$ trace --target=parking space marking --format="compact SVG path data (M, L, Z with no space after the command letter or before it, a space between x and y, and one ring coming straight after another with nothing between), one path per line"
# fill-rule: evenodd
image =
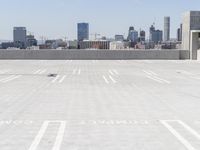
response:
M49 122L47 121L45 121L42 126L40 130L34 140L32 144L29 149L30 150L36 150L42 138L46 131L49 124Z
M119 75L118 71L114 69L113 72L117 75Z
M81 69L76 69L78 68L74 69L73 70L72 74L75 75L80 75L81 73Z
M109 74L115 76L120 74L116 71L118 70L113 69L109 69L111 70L108 70Z
M4 74L9 72L11 70L0 70L0 74Z
M163 82L159 80L147 75L146 77L157 82L162 84Z
M156 76L154 76L154 78L161 81L162 82L169 84L172 82L169 81Z
M58 75L50 82L54 83L58 80L60 76Z
M114 74L111 69L110 71L109 69L109 73L112 75L114 75Z
M65 80L66 76L65 74L59 81L59 83L61 83Z
M109 82L105 76L102 76L105 82L105 83L109 84Z
M23 75L11 75L11 76L1 79L0 82L5 83L6 83L13 80L21 77Z
M150 70L144 70L142 71L148 75L158 76L158 74Z
M66 76L67 75L60 76L62 75L58 75L53 79L52 79L51 83L57 83L55 82L60 83L61 83L65 80Z
M161 122L160 120L161 124L165 126L178 140L189 150L198 150L194 148L188 140L187 140L177 131L170 125L170 122L176 122L181 125L188 131L193 135L199 140L200 140L200 135L193 129L183 122L179 120L161 120Z
M50 123L59 123L60 126L59 127L56 138L54 145L52 149L53 150L60 150L61 145L63 140L64 135L66 126L66 121L45 121L42 125L39 131L31 145L29 149L30 150L37 150L38 147L48 127Z
M78 70L78 75L82 74L81 73L81 69Z
M113 83L116 83L116 81L110 74L109 77Z
M46 69L40 69L36 71L32 74L42 74L46 72Z
M76 70L78 69L73 69L73 70L72 74L75 75L76 74Z
M180 124L192 134L199 140L200 140L200 134L198 133L193 129L189 126L183 122L179 120L178 123L179 121L179 125Z
M15 76L13 75L10 76L5 78L0 79L0 82L2 82Z
M60 150L60 149L63 139L65 131L66 123L65 121L61 121L60 124L59 131L58 132L54 146L52 150Z
M166 84L170 84L171 82L165 79L159 77L158 74L150 70L143 70L144 73L147 74L146 77L157 82L161 84L165 83Z

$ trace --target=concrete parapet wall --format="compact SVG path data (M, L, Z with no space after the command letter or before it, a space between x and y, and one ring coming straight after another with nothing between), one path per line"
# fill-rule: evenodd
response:
M38 60L36 59L43 60L65 60L69 59L76 60L113 60L122 59L126 60L130 59L158 59L156 60L162 59L171 60L188 59L189 57L189 51L183 50L0 50L0 59L29 59Z

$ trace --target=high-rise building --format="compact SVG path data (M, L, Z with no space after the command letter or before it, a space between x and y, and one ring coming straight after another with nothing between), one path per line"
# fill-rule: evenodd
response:
M163 31L159 30L156 30L154 26L152 25L150 28L150 35L149 33L150 37L150 42L153 42L157 44L158 43L163 41Z
M180 41L180 28L178 28L177 31L177 41Z
M26 42L26 28L24 27L14 27L13 34L13 41L16 42L20 42L18 41L22 42Z
M133 28L135 27L130 27L129 30L128 36L127 40L131 42L137 42L138 40L138 32Z
M182 41L182 24L180 24L180 26L177 30L177 41Z
M139 41L141 42L145 42L146 36L145 38L146 34L145 31L141 30L143 31L140 31L140 36Z
M27 32L25 27L14 27L13 32L13 39L14 43L17 43L21 44L21 48L24 48L26 44L26 32Z
M170 17L164 17L164 41L169 41L170 39Z
M77 33L78 41L89 40L89 24L87 23L78 23L77 26Z

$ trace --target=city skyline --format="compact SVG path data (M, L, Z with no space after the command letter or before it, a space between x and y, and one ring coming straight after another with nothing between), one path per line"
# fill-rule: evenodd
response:
M30 1L20 0L16 2L10 0L6 1L1 1L1 5L2 7L0 17L3 18L9 18L5 20L7 21L2 21L0 27L0 40L12 40L12 28L15 26L24 26L35 35L38 40L42 35L50 39L53 38L62 38L66 36L70 39L77 39L76 32L77 34L76 24L79 22L88 22L90 25L90 34L98 33L103 36L112 37L116 34L121 34L127 36L129 27L133 25L137 31L141 29L146 31L148 38L148 31L150 26L155 22L155 27L158 29L163 30L163 16L170 16L171 20L171 37L174 38L176 37L177 28L179 27L182 20L182 15L185 11L194 10L198 9L198 2L200 5L200 2L196 0L190 1L172 1L162 2L155 0L150 2L146 0L142 0L140 1L136 0L132 1L128 0L117 2L112 0L108 2L104 3L104 0L99 1L95 0L89 0L83 3L81 0L74 1L70 0L66 2L62 0L58 1L48 0L38 1L40 0ZM21 8L23 3L23 10Z

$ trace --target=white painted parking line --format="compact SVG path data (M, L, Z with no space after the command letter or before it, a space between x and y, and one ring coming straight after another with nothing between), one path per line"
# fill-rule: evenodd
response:
M114 74L111 69L110 71L109 69L109 73L112 75L114 75Z
M151 73L145 70L142 71L148 75L153 75Z
M146 77L157 82L162 84L163 82L159 80L147 75Z
M66 75L64 75L59 81L59 83L62 83L66 77Z
M58 132L56 138L54 145L52 149L53 150L60 150L60 149L63 139L65 131L66 123L65 121L45 121L39 131L29 149L30 150L37 150L38 147L48 127L50 123L58 123L60 124Z
M41 70L39 74L42 74L46 72L46 69L42 70Z
M73 69L73 70L72 74L75 75L80 75L81 73L81 69Z
M158 74L150 70L144 70L142 71L148 75L152 75L157 76Z
M56 139L54 146L52 150L60 150L60 149L63 139L65 131L66 123L65 121L61 121L60 124L61 122L60 126Z
M165 79L159 77L158 74L150 70L143 70L144 73L147 74L146 77L157 82L163 84L161 83L170 84L171 82Z
M47 121L45 121L42 126L40 130L34 140L32 144L29 149L30 150L36 150L43 136L44 135L49 124L49 122Z
M187 140L178 132L170 125L170 121L171 123L174 122L179 123L181 125L193 135L198 139L200 140L200 135L193 129L181 121L179 120L161 120L160 122L179 140L188 150L198 150L194 148L188 140Z
M0 70L0 74L4 74L9 72L11 70Z
M179 125L180 124L192 134L199 140L200 140L200 134L198 133L193 129L183 122L179 120L178 123L179 121Z
M32 74L36 74L41 71L40 70L40 69L36 71Z
M21 75L17 75L9 79L2 81L4 83L8 82L21 77Z
M102 76L104 80L108 85L109 83L109 82L105 76Z
M13 80L21 77L21 75L11 75L11 76L1 79L0 82L5 83Z
M148 71L153 75L157 76L158 74L150 70Z
M46 72L46 69L40 69L36 71L32 74L42 74Z
M58 80L60 76L58 75L50 82L54 83Z
M57 83L55 82L60 83L61 83L65 80L66 76L67 75L59 76L61 75L57 75L51 82L52 83Z
M78 75L82 74L81 73L81 69L78 70Z
M11 76L4 78L0 79L0 82L7 80L14 77L14 75L11 75Z
M113 83L116 83L116 81L113 77L109 75L109 77Z
M77 70L78 69L73 69L73 70L72 74L75 75Z
M172 83L169 81L156 76L153 77L159 80L168 84Z
M113 72L117 75L119 75L118 71L114 69Z
M110 74L114 76L114 75L118 75L120 74L116 71L118 70L112 69L108 71L109 73Z

